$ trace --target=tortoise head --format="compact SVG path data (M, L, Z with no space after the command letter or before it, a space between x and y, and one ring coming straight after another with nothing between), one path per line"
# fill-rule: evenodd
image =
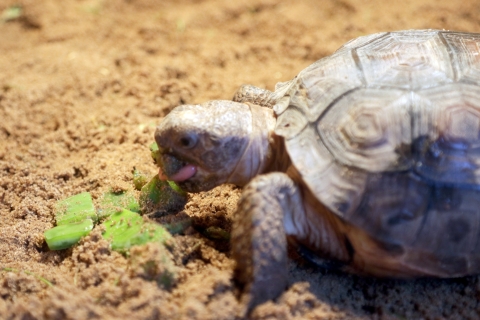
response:
M161 176L163 171L164 178L175 181L185 190L191 192L197 192L211 189L223 183L231 183L239 185L244 185L255 175L259 173L261 164L265 161L261 156L267 154L268 150L254 151L260 148L268 149L268 133L273 131L274 120L272 111L270 113L273 123L269 126L263 125L263 129L257 125L258 121L253 121L252 109L265 109L258 106L230 101L217 100L198 105L184 105L176 107L166 116L156 130L155 136L161 155Z

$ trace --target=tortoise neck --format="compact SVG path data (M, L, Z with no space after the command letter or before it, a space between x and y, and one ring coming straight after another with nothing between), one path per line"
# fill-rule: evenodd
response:
M265 169L262 173L275 172L287 172L287 170L291 164L290 158L286 150L285 145L284 138L275 134L273 131L270 138L270 147L269 151L268 162Z
M232 183L239 186L243 186L256 176L263 173L274 171L278 171L284 167L277 161L285 156L279 154L284 152L282 139L274 134L276 119L272 109L248 103L251 113L252 128L248 144L234 169L228 178L227 183Z

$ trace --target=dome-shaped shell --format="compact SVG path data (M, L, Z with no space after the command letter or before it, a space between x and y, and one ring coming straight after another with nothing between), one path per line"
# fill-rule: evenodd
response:
M435 252L437 261L432 263L432 268L437 268L439 257L449 257L444 263L445 272L455 270L458 274L479 268L480 262L473 262L472 257L465 258L480 244L480 116L480 35L435 30L381 33L355 39L345 45L332 55L318 61L304 70L290 83L285 95L274 108L278 118L275 132L285 138L286 147L293 164L312 193L334 213L381 241L397 245L402 252L404 248L425 248L424 252ZM414 249L410 257L405 257L406 261L416 258Z

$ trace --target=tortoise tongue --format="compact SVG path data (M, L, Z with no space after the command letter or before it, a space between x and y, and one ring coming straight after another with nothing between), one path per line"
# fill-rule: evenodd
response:
M161 181L162 180L171 180L177 182L185 181L193 176L194 176L197 171L197 167L193 165L189 164L188 164L183 167L176 173L174 174L169 178L163 173L162 169L159 169L159 173L158 175Z

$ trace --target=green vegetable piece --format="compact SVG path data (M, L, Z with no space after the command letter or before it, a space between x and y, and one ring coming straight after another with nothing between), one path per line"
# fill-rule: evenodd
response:
M168 185L169 183L170 188L171 188L178 193L184 195L186 195L186 192L181 189L174 181L167 180Z
M139 212L140 210L138 202L133 192L125 191L127 192L114 193L116 192L109 192L105 193L100 201L98 212L98 215L100 219L107 217L115 213L125 209L135 212Z
M139 171L135 168L134 169L132 173L133 173L133 182L136 190L141 190L142 187L148 183L148 179L147 175L144 174Z
M160 180L156 174L148 184L143 187L140 194L139 202L142 213L161 215L180 210L183 208L187 201L187 194L182 190L173 182Z
M147 222L137 213L125 209L123 210L112 214L109 219L102 223L105 228L105 232L103 233L103 237L111 242L112 249L123 252L127 251L131 247L135 245L141 245L150 242L158 241L163 244L172 237L163 227L155 223Z
M155 152L159 151L159 148L156 142L153 142L149 147L149 149L152 151L150 152Z
M20 18L22 15L22 7L19 5L15 5L8 7L2 11L1 15L0 16L0 21L5 22L6 22Z
M161 155L159 151L159 149L157 143L154 142L149 146L151 153L152 158L157 166L160 166L161 164Z
M92 219L86 219L80 222L61 225L48 230L44 232L44 236L48 246L50 250L60 250L68 248L72 246L78 242L81 238L89 234L92 229L93 229L94 223Z
M230 233L219 227L213 226L211 226L206 229L205 229L204 233L208 238L218 240L230 240Z
M162 167L161 155L159 151L158 145L155 142L150 145L151 154L154 161L157 166ZM170 185L170 187L179 193L186 193L173 181L167 181ZM179 169L184 165L180 162L174 164L178 167L176 168ZM135 182L135 169L134 171L134 184Z
M95 222L97 221L97 217L95 208L90 193L84 192L59 201L56 204L55 215L57 226L84 221L86 219L90 219Z

